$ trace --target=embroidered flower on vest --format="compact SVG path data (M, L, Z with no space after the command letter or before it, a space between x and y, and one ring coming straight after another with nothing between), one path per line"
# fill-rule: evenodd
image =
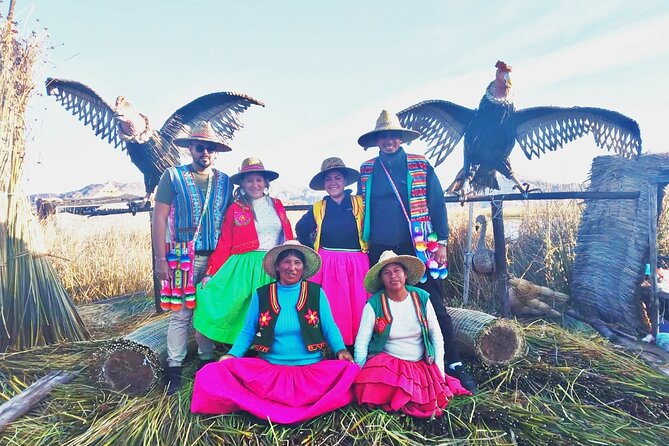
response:
M265 312L260 314L259 321L259 326L261 327L268 326L269 322L272 318L270 315L270 311L269 310Z
M377 317L375 323L375 331L380 334L384 332L386 328L387 324L387 322L385 318L381 317Z
M249 215L243 212L236 211L232 214L234 214L234 219L235 225L240 226L244 226L249 224L250 220Z
M306 313L304 317L307 319L309 325L310 324L316 326L318 325L319 320L317 311L313 311L309 308L307 314Z

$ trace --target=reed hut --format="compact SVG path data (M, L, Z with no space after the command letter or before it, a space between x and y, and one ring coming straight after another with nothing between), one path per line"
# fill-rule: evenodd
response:
M663 154L641 156L637 161L610 156L599 156L592 163L589 191L640 192L638 200L586 200L578 232L574 263L572 271L571 296L578 312L590 321L602 321L628 333L637 334L648 332L648 315L636 292L637 288L643 279L646 264L649 260L649 249L650 219L661 213L659 208L655 214L651 208L655 203L661 207L664 185L656 179L669 173L669 155ZM649 191L654 190L657 184L658 197L651 197Z
M37 38L21 39L12 28L14 2L11 1L6 21L0 22L0 352L13 348L19 349L66 340L82 340L88 337L87 332L72 303L59 280L49 260L41 238L40 229L33 217L31 208L27 200L21 193L20 186L25 157L25 113L29 97L33 89L32 77L34 64L39 53L40 46Z

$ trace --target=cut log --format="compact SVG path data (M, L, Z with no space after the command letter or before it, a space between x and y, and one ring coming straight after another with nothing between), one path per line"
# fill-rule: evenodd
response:
M11 423L25 414L46 397L56 385L68 383L77 376L77 373L61 371L52 371L29 386L29 387L0 406L0 433Z
M489 314L473 310L449 307L448 312L452 319L456 338L460 350L464 355L477 358L489 365L503 365L509 363L525 354L526 348L525 338L521 327L513 320L497 318Z
M133 395L145 393L157 382L162 373L162 367L167 355L166 337L169 321L169 316L163 316L142 326L124 337L111 341L105 345L100 353L102 364L100 368L99 381L111 389ZM194 342L189 342L189 350L194 349Z

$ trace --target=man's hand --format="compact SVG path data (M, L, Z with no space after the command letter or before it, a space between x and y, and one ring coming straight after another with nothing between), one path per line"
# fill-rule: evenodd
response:
M155 260L154 273L157 278L161 280L171 280L171 271L166 260L167 259L162 258Z
M218 361L220 362L229 359L235 358L235 356L229 354L225 354L220 357Z
M439 265L443 265L448 259L448 250L447 246L441 245L439 245L434 257L437 262Z
M349 351L347 349L343 349L336 353L336 355L338 360L343 360L351 362L354 362L353 358Z
M210 275L204 275L200 281L201 289L205 289L205 287L209 280L211 280L212 276Z

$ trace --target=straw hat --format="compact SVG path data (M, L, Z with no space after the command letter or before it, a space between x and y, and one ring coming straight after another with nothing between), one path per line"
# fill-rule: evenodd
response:
M311 179L309 186L312 190L325 190L324 183L324 178L326 173L332 170L341 170L345 177L345 185L347 186L358 181L360 175L358 171L352 168L346 167L343 161L337 157L332 157L325 159L322 163L320 172Z
M258 173L263 175L267 182L271 182L280 176L277 172L266 170L261 160L254 157L250 157L243 160L240 168L237 173L231 176L230 180L233 184L240 185L245 174L250 173Z
M390 249L382 253L380 257L379 262L370 268L365 277L364 282L365 289L370 293L375 293L384 286L378 275L386 265L393 263L397 263L401 264L406 268L407 274L406 284L415 285L422 277L425 271L425 265L418 257L407 255L398 255Z
M198 121L192 129L189 137L173 139L173 143L178 146L188 148L191 144L199 142L205 142L213 144L218 152L227 152L232 150L226 143L214 130L210 123L206 121Z
M304 255L305 259L303 274L303 279L305 280L311 278L318 272L321 267L322 262L318 253L312 249L306 246L301 244L296 240L288 240L283 244L270 249L263 258L263 268L266 273L277 280L276 261L280 253L287 250L295 250L299 251Z
M413 130L407 129L401 126L399 119L396 115L384 110L383 110L376 122L376 125L374 130L364 134L358 139L358 144L366 149L377 145L377 139L380 133L392 131L399 134L402 143L407 143L421 136L421 133Z

